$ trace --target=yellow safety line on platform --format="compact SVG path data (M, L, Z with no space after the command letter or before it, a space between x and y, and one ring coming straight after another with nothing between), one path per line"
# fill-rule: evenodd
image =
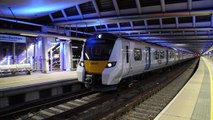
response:
M204 61L209 71L210 79L210 100L211 98L210 102L211 100L210 105L210 120L213 120L213 84L212 73L211 69L207 63L205 61L204 59Z

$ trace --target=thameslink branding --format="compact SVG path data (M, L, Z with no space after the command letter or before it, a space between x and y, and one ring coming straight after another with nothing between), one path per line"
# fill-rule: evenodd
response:
M0 42L9 42L22 43L26 43L26 37L20 36L8 35L0 34Z

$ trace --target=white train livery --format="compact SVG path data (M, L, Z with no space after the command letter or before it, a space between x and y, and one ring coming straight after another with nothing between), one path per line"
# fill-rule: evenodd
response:
M117 89L118 84L121 83L121 80L125 80L126 78L146 72L166 67L182 62L191 58L193 58L193 54L181 51L175 50L170 48L139 41L133 40L129 40L112 34L106 33L96 34L92 36L87 39L82 50L82 54L78 65L77 70L78 81L83 82L86 87L94 87L102 89L111 90Z

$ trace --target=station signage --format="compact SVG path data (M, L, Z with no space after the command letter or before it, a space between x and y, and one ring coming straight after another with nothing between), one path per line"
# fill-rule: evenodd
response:
M0 42L9 42L22 43L26 43L26 37L21 36L9 35L0 34Z

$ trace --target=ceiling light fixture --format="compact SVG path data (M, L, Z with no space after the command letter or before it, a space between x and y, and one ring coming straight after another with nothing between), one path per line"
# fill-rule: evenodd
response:
M21 33L20 35L24 36L37 37L39 35L33 34Z

